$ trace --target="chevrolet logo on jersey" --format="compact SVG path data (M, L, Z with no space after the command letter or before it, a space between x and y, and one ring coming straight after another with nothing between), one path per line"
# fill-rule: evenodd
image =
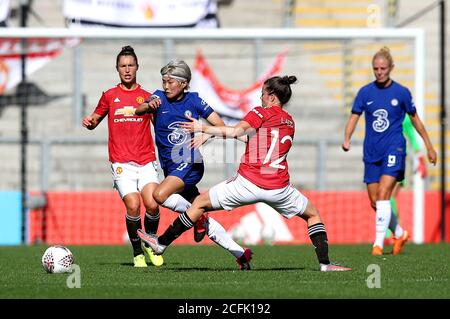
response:
M134 116L135 114L135 108L132 106L123 106L125 107L116 110L114 114L115 116L120 115L122 115L126 117L130 116Z

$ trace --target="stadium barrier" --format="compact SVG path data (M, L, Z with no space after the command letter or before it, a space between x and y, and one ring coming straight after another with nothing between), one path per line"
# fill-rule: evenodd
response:
M34 209L29 212L29 244L44 242L50 244L79 245L111 245L124 244L128 241L125 225L125 210L123 204L115 191L100 191L96 192L47 192L48 203L45 209ZM305 195L314 203L319 210L326 226L330 243L337 244L369 243L373 242L375 217L365 191L304 191ZM301 244L310 243L304 221L298 217L287 221L264 203L240 207L230 212L219 212L213 213L214 218L219 221L236 240L248 244ZM424 238L425 243L439 242L440 238L439 192L425 192L426 200ZM413 193L405 190L398 195L398 205L401 223L407 229L413 231ZM162 208L158 235L176 218L177 214ZM175 244L194 244L192 232L188 231L177 240ZM208 238L203 243L212 244ZM450 231L446 237L450 238Z
M0 245L17 245L21 243L21 214L20 216L21 208L21 193L17 191L5 191L0 193Z

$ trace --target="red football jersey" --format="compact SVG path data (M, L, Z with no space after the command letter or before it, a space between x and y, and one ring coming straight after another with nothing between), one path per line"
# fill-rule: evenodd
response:
M256 134L252 135L247 144L245 153L242 158L238 173L258 186L265 189L278 189L289 185L290 181L286 157L292 145L295 131L295 124L291 115L278 106L273 106L269 108L255 107L242 119L247 122L256 130Z
M154 144L150 126L152 115L147 113L141 116L135 115L134 110L148 98L151 94L139 86L136 89L129 91L122 89L119 84L103 93L94 112L103 117L108 113L108 118L109 140L108 145L110 162L132 162L143 165L156 160Z

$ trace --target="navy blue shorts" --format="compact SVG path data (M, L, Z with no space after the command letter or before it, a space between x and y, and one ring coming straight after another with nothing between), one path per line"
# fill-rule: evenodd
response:
M194 186L199 183L203 176L204 172L204 163L184 163L170 165L172 166L163 168L165 177L170 176L175 176L183 180L186 186L190 185Z
M399 182L404 180L405 175L405 171L406 155L402 154L388 154L381 160L377 162L371 163L364 162L364 183L368 184L373 183L378 183L382 175L388 175L394 177Z

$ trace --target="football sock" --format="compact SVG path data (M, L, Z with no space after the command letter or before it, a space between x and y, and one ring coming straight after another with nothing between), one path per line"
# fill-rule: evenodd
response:
M210 222L209 226L208 237L217 244L223 248L229 251L233 256L238 257L242 255L244 249L235 242L228 234L222 226L216 221L210 217L209 217L208 221ZM191 203L179 194L173 194L167 198L167 200L161 205L164 207L172 210L179 213L185 213L187 209L191 207ZM159 242L164 245L165 238L162 243L161 240L163 235L159 237ZM171 243L175 238L170 240L170 244Z
M389 228L394 235L394 236L398 238L399 237L403 234L403 229L398 222L397 217L394 213L393 211L391 214L390 224L389 222Z
M179 217L175 219L173 223L167 228L163 235L162 235L158 238L158 242L161 244L166 246L170 244L184 232L189 229L193 227L193 223L189 217L186 213L182 213Z
M392 211L391 208L391 204L389 200L381 200L376 202L376 236L374 246L384 247L384 240L386 231L390 223Z
M318 260L320 264L330 264L328 253L328 243L327 234L323 223L317 223L308 227L308 234L315 249Z
M390 196L392 197L390 199L392 212L391 217L391 221L389 226L386 232L385 238L388 239L390 238L392 232L393 235L395 230L395 225L391 228L392 221L392 217L394 216L397 217L398 216L398 212L397 203L395 197ZM397 222L397 218L395 220L395 222Z
M138 238L137 230L141 228L141 220L140 216L133 217L126 214L126 226L129 238L133 248L134 257L143 253L141 245L141 241L139 237Z
M160 215L159 210L156 215L152 215L147 212L145 213L144 222L145 231L148 233L152 234L156 234L158 227L160 219Z
M404 231L404 229L398 224L397 224L394 235L395 235L396 238L398 238L402 236Z
M192 204L180 195L178 194L171 194L162 205L164 207L179 213L183 213L187 211L187 210L191 205Z
M222 225L212 218L208 217L209 226L208 229L208 237L218 245L227 250L235 257L238 258L244 253L244 249L233 240L223 227Z

